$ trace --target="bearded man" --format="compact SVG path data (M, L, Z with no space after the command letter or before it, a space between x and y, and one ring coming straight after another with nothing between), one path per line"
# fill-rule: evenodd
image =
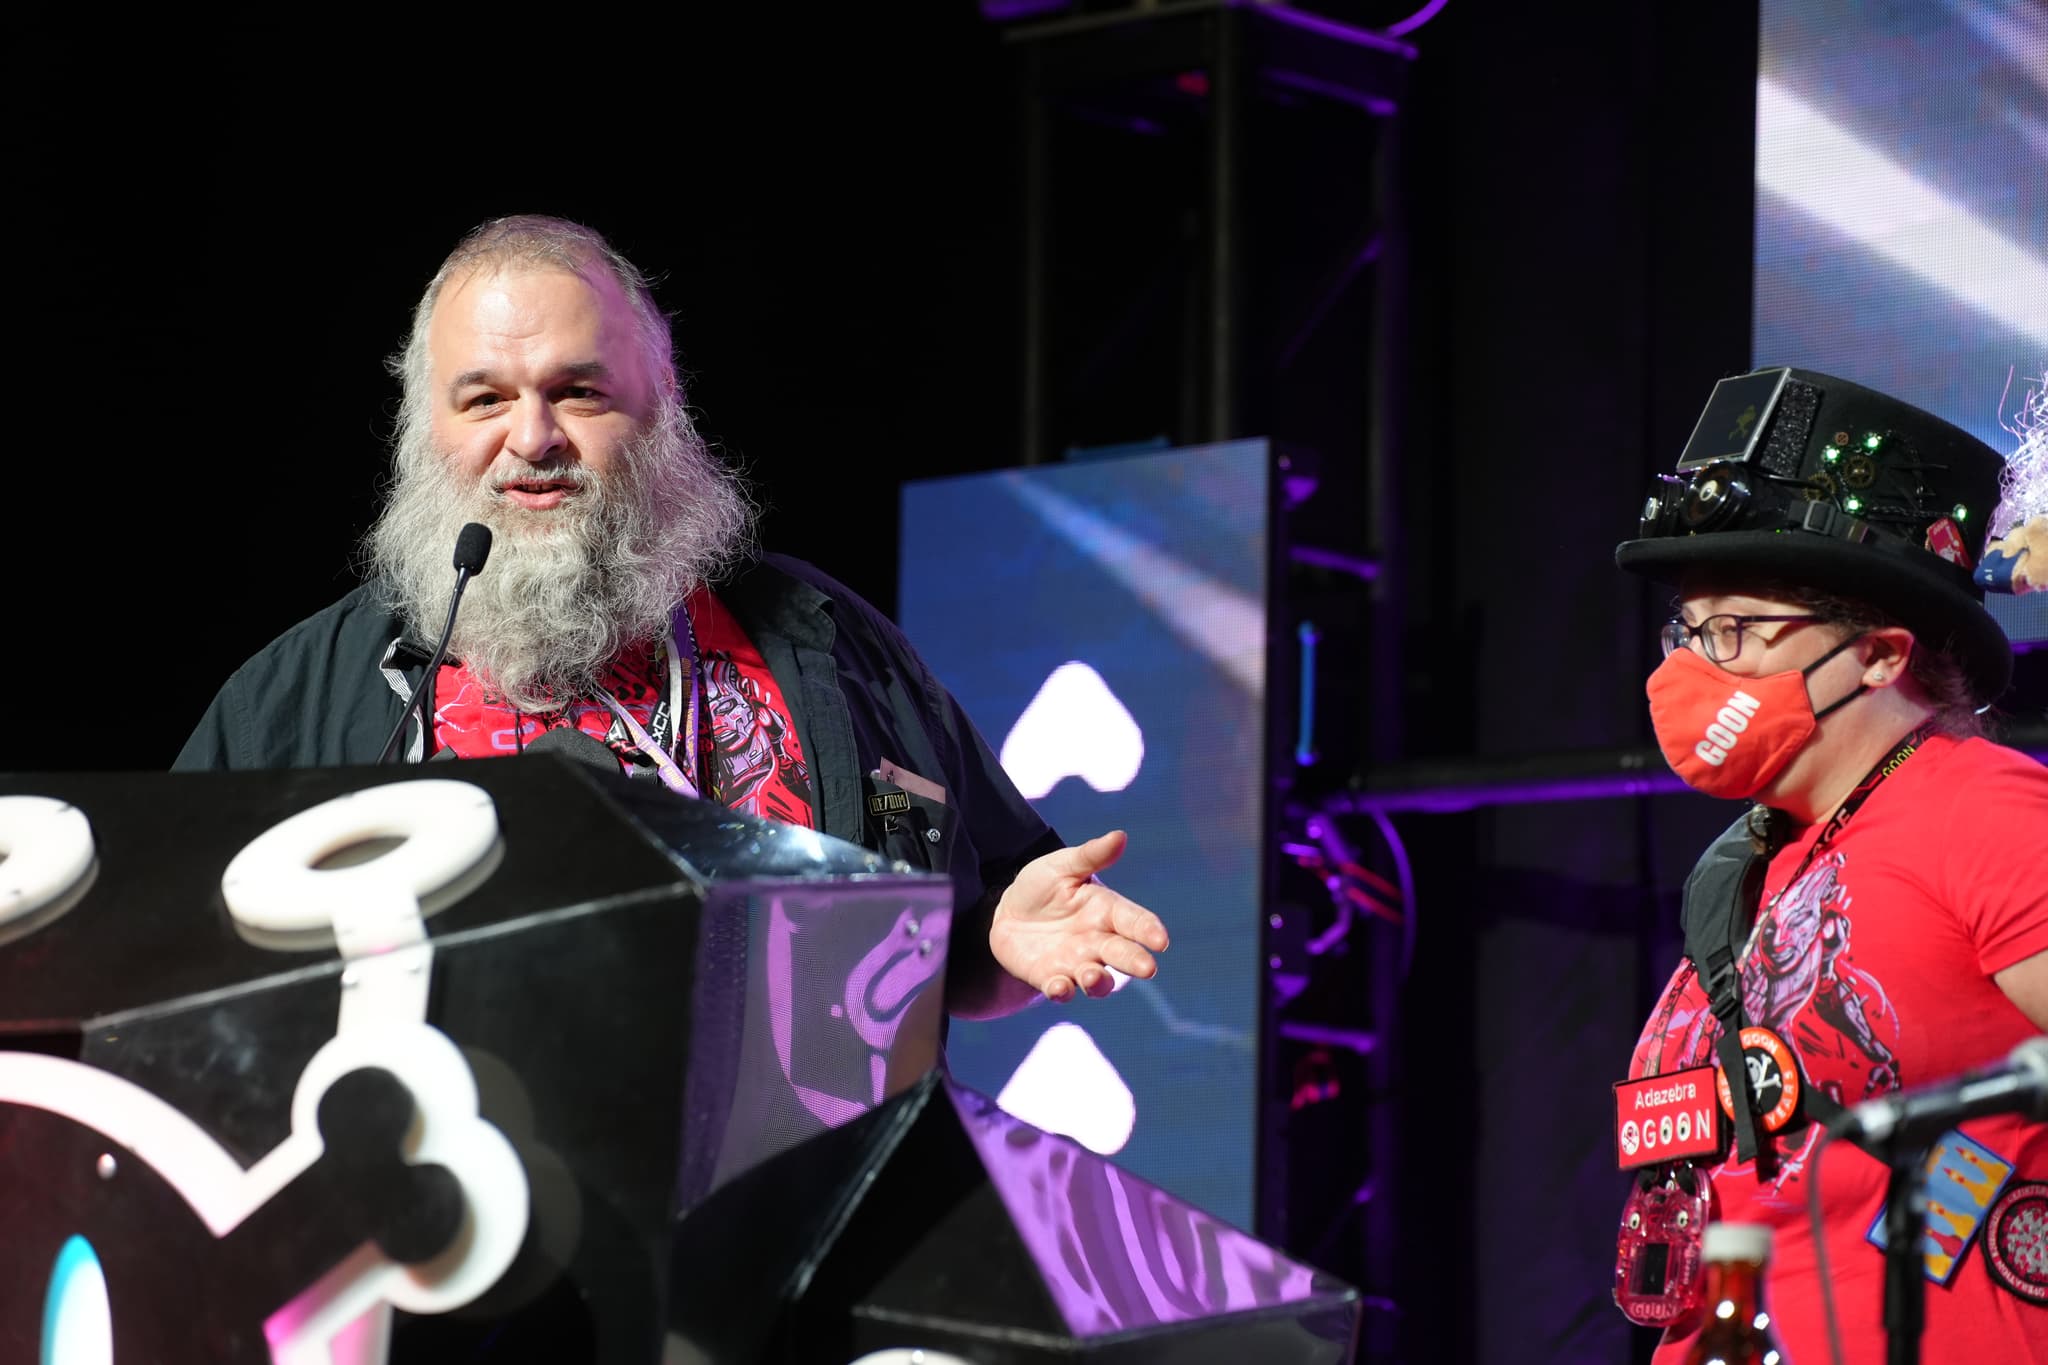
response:
M404 387L388 505L367 538L368 581L273 642L228 679L176 761L177 769L373 764L417 689L428 692L401 738L409 762L517 753L551 730L574 729L609 747L625 771L661 780L676 791L829 833L951 877L964 914L955 935L946 1006L966 1018L1006 1014L1035 998L1107 993L1111 968L1149 978L1169 939L1157 916L1093 879L1123 851L1120 830L1068 849L1015 789L972 724L895 627L866 602L807 563L752 552L753 507L692 426L674 365L670 330L644 275L592 229L558 219L526 215L484 223L460 243L428 283L393 371ZM489 566L467 589L444 664L426 676L453 582L449 549L469 521L494 532Z

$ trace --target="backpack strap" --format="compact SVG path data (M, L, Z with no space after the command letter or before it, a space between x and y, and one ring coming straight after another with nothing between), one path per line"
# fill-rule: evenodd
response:
M1751 1102L1739 1035L1745 1023L1737 958L1754 922L1768 858L1756 849L1749 813L1744 814L1708 847L1687 879L1683 892L1681 918L1687 955L1694 964L1720 1029L1716 1055L1730 1083L1735 1151L1739 1160L1754 1161L1761 1146L1761 1128Z
M1688 877L1683 890L1681 917L1687 957L1693 962L1721 1031L1715 1054L1730 1083L1735 1152L1739 1160L1754 1161L1765 1151L1763 1131L1751 1101L1740 1036L1745 1023L1738 958L1756 922L1764 877L1778 840L1765 807L1758 806L1745 813L1707 848ZM1807 1119L1828 1125L1843 1112L1841 1106L1801 1078L1802 1105Z

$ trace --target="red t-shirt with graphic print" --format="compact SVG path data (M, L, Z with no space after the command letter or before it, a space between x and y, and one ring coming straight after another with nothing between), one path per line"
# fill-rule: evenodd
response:
M677 752L679 727L671 713L666 644L658 640L624 654L607 670L605 687L650 735L707 789L704 795L737 810L814 829L809 770L786 700L757 647L716 595L701 589L686 601L701 653L697 693L700 762L691 766ZM547 730L572 726L608 745L628 768L652 767L636 746L631 732L602 700L583 698L548 713L519 712L487 691L465 665L443 664L435 688L435 744L465 758L517 753Z
M1773 858L1764 886L1765 917L1742 966L1745 1017L1787 1041L1806 1080L1846 1106L1997 1062L2037 1031L1993 981L1994 974L2048 948L2048 769L2009 748L1933 737L1876 789L1848 824L1788 888L1820 830L1811 828ZM2048 1181L2048 1126L2001 1114L1961 1125L1969 1144L1950 1148L1930 1178L1930 1237L1945 1252L1930 1264L1947 1282L1927 1281L1924 1359L1965 1361L2048 1361L2048 1312L1996 1283L1982 1255L1984 1208L2027 1181ZM1777 1174L1760 1181L1754 1164L1729 1159L1712 1170L1717 1219L1769 1224L1775 1235L1766 1297L1781 1343L1795 1362L1825 1362L1829 1358L1807 1202L1817 1125L1776 1138ZM1866 1238L1884 1208L1888 1168L1858 1149L1837 1142L1824 1149L1820 1165L1829 1270L1847 1361L1883 1359L1883 1253ZM1719 1028L1695 974L1682 965L1653 1012L1634 1052L1630 1077L1713 1063ZM2005 1251L2041 1275L2048 1270L2040 1201L2007 1200ZM1659 1365L1680 1361L1692 1335L1673 1329L1655 1355Z

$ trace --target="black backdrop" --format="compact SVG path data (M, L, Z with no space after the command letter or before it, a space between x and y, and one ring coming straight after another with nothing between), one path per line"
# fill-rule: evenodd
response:
M816 560L888 609L894 598L897 481L1011 458L1016 305L1005 52L970 6L698 7L687 19L636 19L621 33L593 13L518 20L498 13L372 33L280 24L150 30L70 21L29 30L17 50L13 372L25 383L15 446L37 469L17 490L7 564L29 612L12 713L64 718L14 727L0 750L6 768L166 765L225 673L277 633L347 587L353 542L373 513L395 388L382 369L430 272L467 227L502 212L543 211L591 222L658 277L703 428L753 479L768 508L764 542Z

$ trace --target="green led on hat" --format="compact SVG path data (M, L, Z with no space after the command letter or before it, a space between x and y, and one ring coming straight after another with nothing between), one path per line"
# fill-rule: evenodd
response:
M1844 500L1844 509L1853 514L1860 512L1863 506L1863 501L1855 495L1851 495Z
M1881 445L1881 439L1879 435L1873 433L1866 436L1864 443L1866 449L1875 450Z
M1958 521L1963 521L1967 520L1969 514L1966 506L1959 503L1954 506L1952 510L1953 517Z
M1822 456L1824 463L1831 464L1837 463L1841 459L1842 451L1836 446L1831 444L1823 447Z

